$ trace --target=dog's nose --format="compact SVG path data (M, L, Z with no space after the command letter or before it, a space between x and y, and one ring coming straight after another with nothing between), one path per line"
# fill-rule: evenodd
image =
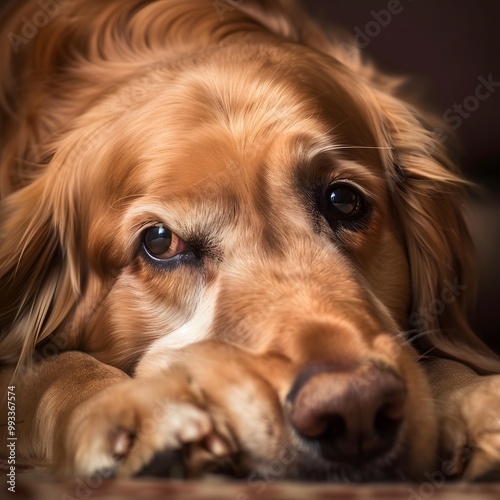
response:
M395 445L405 412L406 391L403 382L390 370L373 367L364 371L340 372L325 368L310 368L300 374L287 397L288 416L292 424L299 433L318 442L324 458L338 462L362 463L383 455Z

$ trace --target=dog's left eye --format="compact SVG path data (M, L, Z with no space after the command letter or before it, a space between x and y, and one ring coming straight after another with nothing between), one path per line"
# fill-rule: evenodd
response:
M346 217L351 218L359 213L361 206L361 198L358 192L354 189L348 186L342 185L331 187L328 193L330 208L334 211L336 216L342 218Z
M147 229L144 234L143 245L147 253L152 257L156 259L169 259L188 250L187 244L175 234L161 224L158 224Z
M345 224L356 220L363 215L365 202L362 195L356 188L346 183L333 183L326 191L322 205L323 211L326 218L331 226L335 226L339 224Z

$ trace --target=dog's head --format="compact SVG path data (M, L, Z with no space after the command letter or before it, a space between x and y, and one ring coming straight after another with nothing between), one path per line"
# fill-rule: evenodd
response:
M294 378L278 377L272 382L290 409L290 419L299 433L313 439L327 432L324 416L332 403L327 388L335 382L343 387L338 397L358 401L377 422L379 438L373 450L392 444L401 421L411 452L421 446L408 431L422 420L429 440L436 437L428 389L409 338L419 337L420 348L463 361L484 372L496 366L467 325L465 308L474 284L470 269L471 245L459 208L465 185L421 113L395 95L390 82L372 77L371 71L344 56L323 39L312 38L275 12L267 16L250 3L227 13L223 40L194 55L146 66L80 113L51 145L53 157L33 182L6 197L0 206L1 226L0 273L2 280L0 316L6 332L1 345L5 361L27 360L34 350L81 348L102 361L144 377L175 361L178 349L206 338L220 338L260 353L280 353L296 368ZM430 461L433 448L415 454L410 468L418 469ZM358 452L345 446L344 459ZM231 23L243 26L231 34Z

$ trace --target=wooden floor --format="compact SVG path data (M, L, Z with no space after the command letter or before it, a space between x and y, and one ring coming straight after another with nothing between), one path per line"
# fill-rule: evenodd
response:
M166 480L103 481L77 479L60 483L37 477L21 477L16 479L16 494L7 496L4 491L0 492L0 498L20 498L42 500L71 500L104 499L115 500L127 498L185 500L199 499L204 500L321 500L331 499L346 500L376 499L401 500L424 500L435 499L458 500L500 500L500 483L464 484L444 482L438 478L431 478L429 482L418 485L406 484L390 485L356 485L350 486L330 484L310 484L286 482L279 483L253 482L233 482L218 480L195 481L189 482Z

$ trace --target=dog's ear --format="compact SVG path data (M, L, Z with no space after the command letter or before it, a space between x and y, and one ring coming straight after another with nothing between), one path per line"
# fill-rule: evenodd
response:
M70 238L69 234L61 235L60 228L71 225L70 220L55 222L51 201L53 197L48 176L42 176L38 180L10 195L0 202L0 323L1 327L0 350L0 362L29 361L36 345L58 329L70 312L78 296L81 281L78 268L71 255L73 251L67 240L63 245L62 239Z
M459 360L482 373L500 372L500 362L496 356L472 331L468 322L468 310L475 297L476 279L474 247L463 214L464 204L467 200L470 183L463 178L449 157L449 153L442 141L442 135L435 132L435 118L420 112L402 100L377 91L383 110L383 128L391 153L385 156L386 175L396 216L402 231L411 271L412 306L409 316L409 329L422 353Z

